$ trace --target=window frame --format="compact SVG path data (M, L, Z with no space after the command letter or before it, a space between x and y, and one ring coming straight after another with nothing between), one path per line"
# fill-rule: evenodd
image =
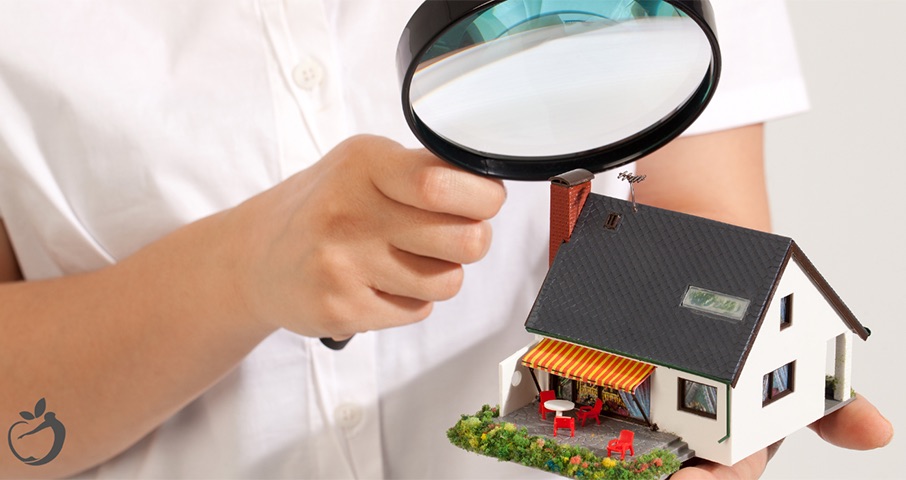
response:
M795 367L796 361L794 360L764 375L768 377L768 383L767 398L763 398L762 405L764 407L792 394L795 389ZM774 374L778 371L789 366L787 385L787 389L774 395L773 390Z
M706 418L716 420L719 403L717 387L700 382L698 382L680 377L677 377L678 383L677 393L678 403L678 410L694 414ZM686 406L685 402L686 384L688 383L700 385L704 387L715 389L715 412L712 414L708 412L691 408Z
M780 310L780 331L784 330L792 326L794 317L793 312L794 300L792 292L789 295L785 296L781 299Z

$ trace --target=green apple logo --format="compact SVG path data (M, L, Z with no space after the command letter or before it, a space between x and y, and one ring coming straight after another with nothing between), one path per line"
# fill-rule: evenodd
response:
M13 424L8 431L8 444L14 456L27 465L36 466L44 465L55 459L61 450L65 439L65 429L63 425L56 417L54 412L45 412L45 399L41 398L36 404L33 413L26 411L20 412L20 416L24 419ZM36 458L32 456L25 458L18 453L14 445L13 436L13 430L18 426L22 424L28 425L30 421L43 417L43 422L33 429L18 436L15 440L21 440L23 437L37 433L49 427L54 435L54 440L51 448L47 454L40 458Z

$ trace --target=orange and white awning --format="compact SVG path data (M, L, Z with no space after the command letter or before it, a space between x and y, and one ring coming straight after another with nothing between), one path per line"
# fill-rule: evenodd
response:
M569 343L546 338L531 349L521 360L526 367L547 371L555 375L633 393L637 387L651 375L655 367L648 364Z

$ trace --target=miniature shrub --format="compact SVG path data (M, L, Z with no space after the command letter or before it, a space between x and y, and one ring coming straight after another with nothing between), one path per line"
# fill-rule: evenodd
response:
M833 400L837 382L836 377L832 376L825 376L825 398L829 400ZM855 390L851 388L850 391L850 398L855 398L856 394Z
M834 395L834 391L836 387L836 378L833 376L825 376L825 399L833 399Z
M639 456L632 460L629 465L629 471L640 473L647 471L658 471L662 470L675 471L680 468L681 464L675 456L663 450L655 450Z
M585 480L655 480L679 470L680 464L675 455L664 450L655 450L628 461L597 457L590 449L575 445L562 445L553 440L528 435L527 430L508 422L498 422L498 408L485 405L475 415L462 415L459 421L446 432L451 443L466 450L507 461L515 462L530 467L549 471L567 477Z

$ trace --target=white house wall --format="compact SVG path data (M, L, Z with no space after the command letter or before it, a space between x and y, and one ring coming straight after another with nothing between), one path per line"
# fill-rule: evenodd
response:
M534 344L534 343L519 350L506 359L499 363L498 369L499 387L499 397L498 402L500 416L504 416L525 406L533 401L538 392L528 368L521 364L521 359Z
M729 462L731 452L727 442L719 443L719 440L726 436L727 432L727 385L698 376L659 366L654 371L651 378L651 421L659 426L660 430L678 434L695 452L697 457L725 464ZM678 378L689 380L717 388L717 418L713 419L678 409L679 399Z
M778 286L736 386L731 393L731 463L735 463L820 418L824 412L825 368L827 341L849 330L795 262L791 259ZM762 407L763 376L795 360L793 379L793 392ZM792 325L780 331L780 310L781 298L793 293Z

